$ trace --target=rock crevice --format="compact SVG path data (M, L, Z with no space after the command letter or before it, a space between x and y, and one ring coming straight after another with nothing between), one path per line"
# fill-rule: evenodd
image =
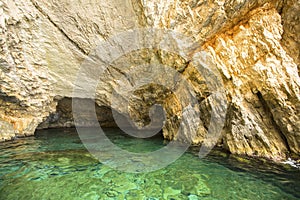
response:
M87 55L89 53L81 47L80 46L80 45L73 40L68 35L59 25L55 23L47 13L40 7L38 3L33 0L31 0L32 3L37 10L46 17L53 26L57 28L62 35L73 44L74 44L75 47L79 49L82 53Z

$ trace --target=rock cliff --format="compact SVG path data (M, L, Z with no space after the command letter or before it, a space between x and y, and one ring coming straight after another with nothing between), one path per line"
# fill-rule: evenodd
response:
M148 0L102 1L90 0L86 1L56 0L43 1L39 0L0 0L0 127L0 140L3 141L22 136L32 135L37 127L70 126L71 122L66 119L70 114L70 108L63 109L64 104L56 105L65 98L86 98L86 96L72 93L76 83L77 73L83 63L100 43L121 32L144 28L153 28L174 31L194 40L207 55L209 61L221 75L228 103L225 125L218 143L232 153L266 157L277 160L283 159L288 155L300 155L300 80L299 75L300 51L300 6L298 0L229 0L209 1ZM116 84L116 80L123 80L128 71L134 67L149 64L168 66L183 76L192 87L197 97L199 110L202 122L196 128L198 133L190 138L193 143L201 144L207 132L211 108L214 104L210 97L210 92L203 82L204 78L186 58L160 49L141 49L123 55L112 63L106 72L100 77L96 92L95 101L99 106L105 108L102 113L98 111L99 121L111 120L111 114L106 113L109 106L122 115L129 115L137 125L146 126L151 120L148 115L150 108L157 103L162 104L166 113L163 133L166 139L180 139L176 135L183 112L176 95L158 84L164 80L164 70L152 72L163 76L157 76L157 84L151 84L141 88L135 94L136 98L129 102L130 109L110 103ZM65 117L58 124L49 124L56 112ZM145 73L136 69L131 78L133 82L137 82L139 73ZM174 88L176 94L180 94L180 88ZM193 55L201 49L193 49ZM87 80L87 85L95 82ZM124 80L121 85L129 84Z

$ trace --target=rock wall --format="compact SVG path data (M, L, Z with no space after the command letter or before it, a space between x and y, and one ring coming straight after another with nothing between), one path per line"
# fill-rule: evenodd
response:
M53 100L55 95L52 91L52 85L54 81L49 74L48 65L44 56L42 47L43 43L40 38L41 34L39 22L39 16L33 7L28 5L28 2L0 1L0 36L1 40L0 51L1 51L0 58L0 119L1 128L0 129L0 140L8 140L17 136L32 135L38 124L42 122L43 118L48 116L50 112L54 110L56 104Z
M229 105L224 129L219 144L233 153L268 157L276 160L282 159L291 154L300 155L300 115L299 40L299 4L297 0L286 1L276 0L238 0L202 1L125 0L101 1L90 0L82 2L66 0L57 1L25 0L0 0L0 7L0 83L0 140L8 140L18 136L31 135L41 122L45 121L50 114L55 112L58 100L67 97L86 98L85 94L74 96L73 91L77 74L82 63L99 43L118 33L132 29L151 27L159 29L170 29L191 38L197 42L207 54L210 61L218 70L222 77ZM196 127L198 134L190 138L194 144L200 144L205 137L210 117L209 112L213 103L210 98L208 89L203 83L204 77L196 71L192 63L179 56L157 49L143 49L123 56L111 64L109 71L103 74L98 85L95 100L99 106L111 107L111 95L116 85L115 80L121 80L132 67L143 64L159 64L170 67L183 75L193 87L199 102L199 109L203 123ZM112 108L124 115L129 114L137 125L144 126L149 123L149 109L158 102L165 107L166 117L163 130L165 138L177 140L176 133L183 114L176 96L158 85L151 85L136 92L137 99L130 102L130 109L121 106ZM163 76L157 79L157 83L164 79ZM132 77L138 77L138 70ZM93 84L93 81L87 80L87 84ZM193 49L194 54L200 49ZM176 88L177 94L182 90ZM133 83L138 80L133 78ZM123 81L123 85L129 84Z
M300 19L299 14L300 6L300 2L296 0L285 0L284 3L281 8L280 13L282 17L282 22L284 31L282 35L282 39L281 43L287 52L294 60L298 67L298 72L299 74L300 58L300 54L299 50L300 42L300 33L299 35L300 27Z
M280 43L282 32L281 18L276 9L271 4L267 4L262 7L251 11L249 14L249 20L238 24L231 30L218 35L214 41L206 46L220 69L229 81L225 81L231 97L231 103L229 111L228 125L228 129L224 137L225 143L231 152L256 154L265 156L269 155L281 157L282 152L290 151L295 152L299 152L299 134L300 130L299 117L299 77L297 71L297 67L292 59L284 50Z

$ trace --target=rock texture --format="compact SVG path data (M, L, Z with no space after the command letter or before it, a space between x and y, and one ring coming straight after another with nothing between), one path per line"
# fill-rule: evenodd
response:
M78 70L83 62L99 43L123 31L140 28L170 29L191 38L198 43L207 54L209 62L217 68L222 77L229 106L227 112L226 122L219 144L233 153L267 157L275 160L285 158L288 154L300 155L300 119L299 36L299 1L259 0L180 1L176 0L167 1L157 0L96 1L92 0L82 2L66 0L57 1L25 0L0 0L0 7L0 83L0 140L8 140L20 136L33 134L38 125L45 121L40 127L49 127L49 120L58 113L71 118L69 103L66 110L61 104L56 107L58 101L63 98L86 98L85 94L74 96L73 91ZM95 101L99 106L112 107L121 114L130 116L137 126L147 126L151 121L151 107L156 104L164 105L165 117L163 130L165 138L189 140L200 145L205 137L210 119L210 111L214 103L211 99L209 90L205 84L205 77L196 70L192 63L178 55L158 49L141 49L126 54L113 62L105 73L100 78L96 93ZM144 64L150 64L167 66L181 74L193 88L199 103L193 105L201 114L201 123L196 127L189 127L197 129L196 135L179 138L176 134L183 115L190 116L182 111L177 94L185 96L182 88L167 89L158 84L151 84L141 88L135 92L135 98L127 102L129 107L111 105L112 91L122 96L126 95L114 88L119 85L127 86L129 80L126 76L133 68ZM133 84L139 81L138 75L145 72L137 70L130 77ZM157 77L157 83L164 81L166 70L154 72L163 76ZM68 126L73 123L65 117L65 121L51 126ZM191 54L197 53L200 49L191 49ZM94 84L93 80L87 80L87 84ZM122 80L120 84L115 81Z
M256 154L265 156L269 155L281 157L282 152L289 150L296 152L299 150L299 134L300 130L299 117L299 77L297 71L297 66L280 45L282 31L281 18L274 7L267 3L265 6L254 10L249 13L249 21L238 24L231 30L218 35L215 41L207 46L219 68L230 82L226 81L227 89L231 91L231 102L228 121L228 130L225 135L225 143L231 152Z
M54 81L49 74L48 64L43 56L43 48L40 46L44 43L39 39L41 35L38 16L34 9L28 5L28 2L0 1L0 35L1 40L0 51L1 51L0 58L0 122L1 126L0 130L1 140L8 140L16 136L32 135L38 124L54 110L56 104L53 100L52 85Z
M300 36L299 32L300 30L300 18L299 14L300 6L300 2L296 0L292 0L288 1L286 0L282 6L281 10L282 22L284 31L282 35L282 39L281 43L290 56L293 58L298 67L298 72L299 74L300 58L300 54L299 50L300 44Z

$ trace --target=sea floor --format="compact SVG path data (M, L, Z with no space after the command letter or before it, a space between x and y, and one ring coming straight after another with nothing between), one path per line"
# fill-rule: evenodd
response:
M213 200L217 199L224 200L261 200L289 200L300 199L300 170L286 165L279 165L263 160L258 160L233 156L218 150L213 150L204 160L198 157L198 147L191 148L173 163L159 170L147 173L127 173L113 169L94 158L84 147L75 129L53 129L40 131L34 137L22 138L0 144L0 200L41 200L45 199L62 200L72 200L81 199L86 200L111 199L154 200L158 199L183 200L187 199L194 200L198 199ZM124 134L118 129L105 129L106 134L112 142L125 150L135 152L151 152L163 147L168 143L159 136L148 139L141 139L133 138ZM86 129L87 133L94 130Z

